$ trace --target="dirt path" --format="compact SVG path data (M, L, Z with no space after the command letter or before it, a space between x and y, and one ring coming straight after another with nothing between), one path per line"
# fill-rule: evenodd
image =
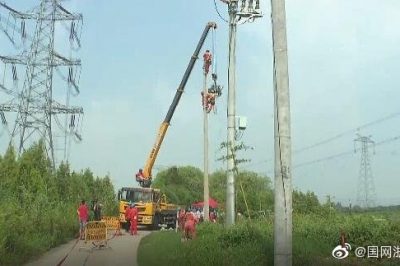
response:
M132 236L123 231L121 236L116 236L108 241L108 247L99 249L97 248L92 248L93 246L92 242L86 244L81 239L78 243L76 239L65 244L50 250L37 260L26 264L26 266L57 266L62 259L68 254L67 258L65 260L60 266L109 266L128 266L137 265L137 250L141 238L150 233L149 231L139 231L137 236ZM112 234L108 237L111 238Z

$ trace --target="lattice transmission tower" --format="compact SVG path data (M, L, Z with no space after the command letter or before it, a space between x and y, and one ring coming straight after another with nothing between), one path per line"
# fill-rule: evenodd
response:
M81 61L72 57L72 53L80 49L81 43L82 15L70 12L60 4L61 0L41 0L39 4L28 12L20 12L5 3L0 2L0 28L17 52L16 56L0 56L3 77L0 81L0 115L2 126L8 128L10 141L18 150L19 155L33 143L43 139L47 154L54 169L61 160L68 161L71 138L77 141L81 141L81 131L83 115L83 108L70 106L70 97L79 95L79 82L81 67ZM56 50L57 41L54 36L69 38L69 45L59 46L69 51L69 56L65 56ZM9 128L5 113L13 117L14 125ZM19 84L19 72L23 73L24 78L21 88ZM30 28L34 34L29 35Z
M372 173L371 165L371 161L369 152L370 152L369 148L375 148L375 142L371 140L371 136L361 136L360 134L356 134L358 135L355 140L355 148L358 141L361 145L361 158L359 174L359 180L357 194L357 202L361 207L366 208L370 208L375 206L375 188L374 181Z

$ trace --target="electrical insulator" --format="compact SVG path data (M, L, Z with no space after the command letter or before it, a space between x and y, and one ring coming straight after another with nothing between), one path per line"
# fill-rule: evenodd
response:
M249 0L248 9L248 10L250 13L253 9L253 0Z
M16 67L13 63L12 67L12 71L13 79L15 82L18 78L16 68Z

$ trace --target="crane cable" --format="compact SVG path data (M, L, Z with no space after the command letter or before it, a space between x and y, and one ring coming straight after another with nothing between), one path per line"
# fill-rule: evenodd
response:
M217 74L217 64L216 47L216 31L214 27L212 30L212 53L213 57L212 64L212 74Z

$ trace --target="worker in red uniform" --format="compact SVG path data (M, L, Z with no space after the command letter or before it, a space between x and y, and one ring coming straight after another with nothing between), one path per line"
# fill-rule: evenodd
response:
M144 176L143 171L142 169L139 169L139 171L136 175L136 181L138 182L142 182L144 180Z
M125 217L126 223L125 228L126 232L129 232L131 222L130 211L131 208L130 205L128 205L125 210Z
M130 210L130 216L131 220L130 227L130 231L131 235L137 235L137 230L138 214L138 210L135 205L136 204L133 204L131 209Z
M196 226L197 220L194 214L191 212L187 210L186 212L185 219L185 223L184 227L185 237L187 239L194 239L196 236Z
M179 229L181 232L184 232L185 215L185 211L183 207L182 209L180 209L178 217L178 221Z
M207 75L209 73L209 69L212 63L212 55L209 50L206 50L206 51L203 56L204 63L203 67L205 75Z
M209 218L210 222L215 223L216 223L216 216L214 211L211 211L209 214Z
M208 104L207 106L207 110L208 114L212 109L213 111L215 104L215 95L212 93L208 93L207 96L207 100Z
M210 111L214 109L215 103L215 94L213 93L206 93L206 96L204 96L204 92L203 91L201 92L203 108L209 113Z
M85 230L86 226L89 216L89 210L85 202L85 200L82 200L80 205L77 210L78 218L79 216L80 230L80 239L83 240L84 240L85 236Z

